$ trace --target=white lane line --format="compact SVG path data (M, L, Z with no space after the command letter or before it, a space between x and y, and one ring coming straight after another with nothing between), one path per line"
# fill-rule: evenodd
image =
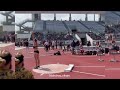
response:
M46 55L39 55L42 56L48 56Z
M23 57L26 58L35 58L33 57Z
M104 66L74 66L77 67L106 67Z
M99 57L95 55L90 55L92 56L71 56L74 57Z
M120 70L120 68L107 68L104 70Z
M35 52L28 52L29 54L33 54Z
M0 43L0 47L3 48L1 47L5 47L10 46L15 44L13 43Z
M72 72L80 73L85 74L97 76L105 77L105 75L96 74L92 73L83 72L75 71L73 70Z
M54 54L46 54L44 55L45 54L39 56L52 56ZM29 54L34 54L34 52L29 52Z
M45 73L41 73L40 76L43 76L44 74Z
M35 58L33 57L23 57L26 58ZM14 59L16 57L11 57Z
M21 50L25 48L26 47L15 47L15 50Z
M43 47L37 47L40 48L45 48ZM32 48L34 47L30 47L28 48Z
M70 52L63 52L66 53L72 53Z

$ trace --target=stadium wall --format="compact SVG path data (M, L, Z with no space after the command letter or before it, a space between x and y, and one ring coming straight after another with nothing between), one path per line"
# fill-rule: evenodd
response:
M20 39L28 38L29 39L31 35L32 34L17 34L17 38L22 38Z
M3 31L12 32L10 31L15 31L15 25L3 25Z

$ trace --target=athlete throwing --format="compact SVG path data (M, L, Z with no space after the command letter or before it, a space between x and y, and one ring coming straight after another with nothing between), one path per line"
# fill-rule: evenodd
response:
M35 39L34 33L32 33L33 45L34 52L34 56L36 64L36 67L33 69L38 69L40 66L39 53L38 46L37 39Z

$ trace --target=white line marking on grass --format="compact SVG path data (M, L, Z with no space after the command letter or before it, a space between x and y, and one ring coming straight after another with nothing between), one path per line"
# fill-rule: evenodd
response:
M85 74L97 76L105 77L105 75L96 74L92 73L83 72L75 71L73 70L72 72L80 73Z
M74 66L77 67L106 67L104 66Z

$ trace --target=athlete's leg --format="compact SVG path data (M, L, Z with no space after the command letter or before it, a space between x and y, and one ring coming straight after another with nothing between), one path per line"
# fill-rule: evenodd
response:
M36 57L37 55L37 66L41 66L40 65L39 53L37 53Z
M34 56L36 65L36 68L38 66L37 63L37 54L38 53L34 52Z

